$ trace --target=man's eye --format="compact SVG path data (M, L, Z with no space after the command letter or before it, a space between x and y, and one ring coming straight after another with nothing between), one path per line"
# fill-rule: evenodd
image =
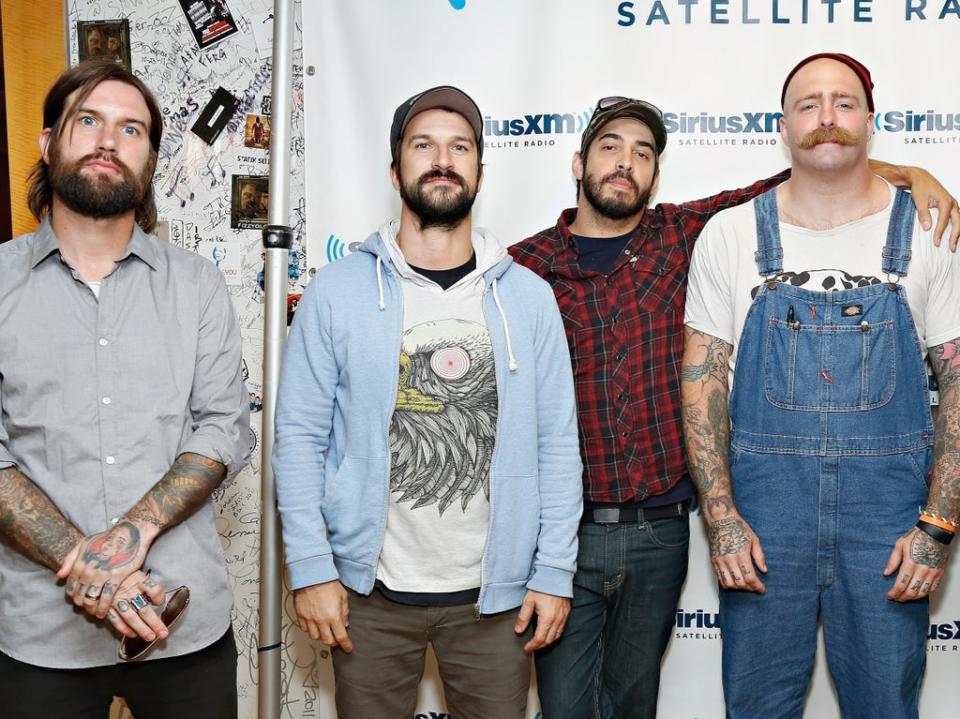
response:
M139 130L133 126L125 126L122 130L124 134L131 136L135 136L139 134Z
M81 116L78 120L81 125L88 126L92 126L96 123L93 117L86 115L88 116Z

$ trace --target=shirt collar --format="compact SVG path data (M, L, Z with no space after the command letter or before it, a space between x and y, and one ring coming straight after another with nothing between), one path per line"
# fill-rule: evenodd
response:
M154 270L158 268L160 261L160 252L156 242L141 229L135 222L131 238L122 254L116 261L121 262L132 254L138 257ZM52 227L49 213L35 232L36 241L34 244L30 268L34 268L55 251L59 251L59 245Z

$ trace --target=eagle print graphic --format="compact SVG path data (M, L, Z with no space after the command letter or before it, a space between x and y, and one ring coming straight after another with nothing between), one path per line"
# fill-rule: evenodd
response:
M488 330L479 323L462 320L443 320L418 324L404 333L401 350L397 399L389 433L392 464L390 490L398 504L409 502L411 511L434 506L440 515L456 503L463 512L480 491L489 499L489 474L495 438L497 414L497 391L493 353Z

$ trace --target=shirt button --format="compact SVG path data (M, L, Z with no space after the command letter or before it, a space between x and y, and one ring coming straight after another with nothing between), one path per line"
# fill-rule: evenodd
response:
M617 362L619 362L623 360L623 355L622 353L618 353L615 358Z
M625 395L625 393L623 392L621 392L617 395L617 399L622 401L624 399Z
M111 400L112 401L110 397L103 397L101 402L105 405L107 405L111 404Z
M114 517L110 519L110 521L111 525L115 525L118 523L119 519L118 517Z
M106 464L111 465L113 465L116 461L114 456L107 456L105 459Z
M109 342L106 338L101 337L98 342L100 346L107 346Z
M629 433L627 432L622 432L622 437L626 439L627 438L629 437Z

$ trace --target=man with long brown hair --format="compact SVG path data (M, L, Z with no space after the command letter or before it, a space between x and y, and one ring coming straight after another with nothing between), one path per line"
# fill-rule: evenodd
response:
M154 97L141 81L117 64L99 61L80 64L62 75L46 96L40 158L30 177L29 206L41 223L37 230L0 246L0 487L0 717L106 717L113 696L123 696L138 718L236 717L236 651L230 624L232 593L213 520L209 494L247 460L248 413L242 379L239 331L222 277L211 263L149 235L157 221L151 183L162 131L162 117ZM185 612L184 590L162 610L165 586L187 585L194 598ZM134 655L147 661L118 664Z

